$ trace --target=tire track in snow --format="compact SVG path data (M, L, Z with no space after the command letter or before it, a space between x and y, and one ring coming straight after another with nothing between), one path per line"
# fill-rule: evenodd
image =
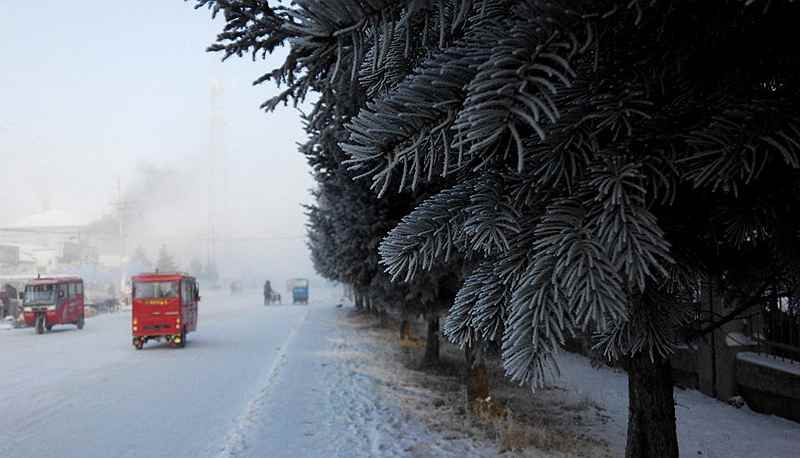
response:
M217 458L237 458L248 450L248 436L253 433L263 415L265 405L269 399L276 381L281 370L286 364L288 360L288 348L298 331L304 325L310 311L306 310L296 326L292 328L287 337L279 349L263 383L255 397L248 403L243 413L237 420L233 429L226 434L222 447Z

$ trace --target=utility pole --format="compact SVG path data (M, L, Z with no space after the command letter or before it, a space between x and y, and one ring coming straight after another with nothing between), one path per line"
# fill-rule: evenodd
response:
M128 257L127 234L125 228L125 221L127 213L133 208L133 202L123 199L121 183L121 177L117 178L117 200L112 202L112 206L116 209L119 226L120 250L120 278L119 291L120 297L124 297L124 293L127 285L128 269Z
M223 194L227 193L227 173L224 154L224 120L222 109L223 86L218 80L212 80L210 86L209 148L208 205L208 222L207 235L208 249L207 268L213 264L218 269L216 265L217 257L217 231L225 219L225 214L220 217L218 205L217 185L217 165L222 171L222 190Z

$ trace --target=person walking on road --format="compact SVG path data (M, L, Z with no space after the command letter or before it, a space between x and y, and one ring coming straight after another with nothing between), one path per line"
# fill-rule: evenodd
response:
M271 303L272 291L271 284L269 280L266 280L264 286L264 305L268 305Z

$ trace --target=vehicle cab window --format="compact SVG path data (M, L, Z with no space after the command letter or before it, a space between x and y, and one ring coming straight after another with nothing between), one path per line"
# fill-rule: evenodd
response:
M181 300L183 305L190 305L192 301L192 290L191 285L189 280L182 280L181 283Z
M134 299L153 299L176 298L178 297L178 290L179 286L177 281L165 281L161 282L138 282L134 284Z
M51 285L35 285L27 287L23 296L23 300L25 305L38 303L47 304L53 303L54 299L54 292L55 288Z

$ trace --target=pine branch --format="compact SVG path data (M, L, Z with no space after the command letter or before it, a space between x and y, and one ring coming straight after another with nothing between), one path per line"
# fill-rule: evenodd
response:
M684 179L691 181L696 188L705 187L727 191L737 194L740 187L751 183L759 178L768 165L779 161L795 169L800 168L800 115L796 111L796 98L780 94L780 98L762 98L749 101L736 101L725 103L718 113L712 113L704 123L686 135L685 140L690 153L679 161Z
M480 168L495 154L501 145L512 145L517 154L518 171L523 169L526 149L523 140L531 134L535 135L541 140L545 140L547 127L557 122L560 117L559 110L553 99L562 89L572 86L575 74L569 62L579 50L578 41L573 32L567 25L570 19L562 11L559 18L553 8L538 2L531 2L518 11L517 20L509 25L509 29L492 49L491 56L478 68L478 72L467 87L467 95L464 106L456 118L453 128L457 133L453 146L467 148L467 157L481 157Z
M426 200L402 220L386 237L381 243L378 249L382 263L393 280L403 278L407 281L411 280L419 271L431 269L436 261L448 261L452 251L460 250L463 243L463 216L461 212L469 205L469 199L475 183L467 182L441 192Z
M597 190L597 194L588 205L590 206L592 231L608 252L612 263L616 270L624 274L627 282L643 291L647 281L665 277L667 273L666 266L675 263L669 253L670 247L655 217L646 207L646 192L644 176L639 165L635 163L625 163L619 158L612 157L592 166L588 185L589 189Z

